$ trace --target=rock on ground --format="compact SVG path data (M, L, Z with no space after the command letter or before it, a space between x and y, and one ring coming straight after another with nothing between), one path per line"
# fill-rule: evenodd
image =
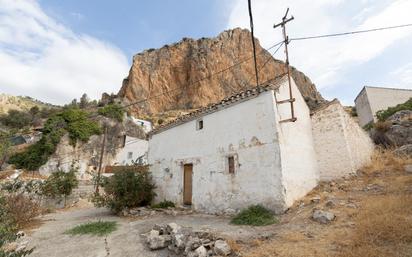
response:
M229 245L228 245L226 241L221 240L217 240L214 245L214 250L216 254L226 256L230 254L231 253L231 249Z
M147 236L146 242L148 243L150 249L152 250L156 250L166 248L171 241L171 236L169 235L160 235L159 231L155 230L151 230Z
M412 158L412 144L407 144L405 145L404 145L396 149L394 152L396 155L400 155L400 156L404 155L411 156Z
M331 212L319 210L316 210L313 212L312 219L318 222L323 224L327 224L331 222L335 219L335 215Z

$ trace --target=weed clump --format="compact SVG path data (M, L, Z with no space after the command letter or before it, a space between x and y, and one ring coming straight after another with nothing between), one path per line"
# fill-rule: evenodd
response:
M156 204L152 204L151 207L155 209L161 209L174 208L175 206L175 204L173 202L166 200L163 201Z
M96 236L105 236L111 233L117 229L117 223L114 221L99 221L95 222L91 222L84 224L79 225L71 229L66 231L65 234L72 235L83 235L88 234Z
M260 205L254 205L242 211L232 219L231 223L237 225L244 225L261 226L270 225L278 222L277 221L277 220L273 213L262 206Z

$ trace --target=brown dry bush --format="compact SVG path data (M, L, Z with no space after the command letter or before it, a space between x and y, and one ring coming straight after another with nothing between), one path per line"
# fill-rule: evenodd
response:
M6 196L6 200L7 210L11 215L18 228L21 228L27 225L31 222L41 213L41 209L39 203L22 194L11 194Z
M388 149L378 148L374 153L371 160L370 164L363 167L361 171L366 174L375 174L383 172L399 172L404 171L404 165L412 163L412 160L406 156L401 156L394 154L393 149Z
M410 256L410 246L412 242L412 196L406 195L402 196L396 195L379 196L371 197L368 201L364 203L362 211L356 217L355 222L357 225L352 240L352 244L346 247L339 257L371 256Z

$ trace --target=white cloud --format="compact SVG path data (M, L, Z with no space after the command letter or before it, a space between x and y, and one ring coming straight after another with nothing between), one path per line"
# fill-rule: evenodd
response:
M103 92L117 92L121 85L122 80L127 74L129 67L127 59L119 49L108 43L84 34L77 34L45 14L37 2L33 0L0 0L0 91L18 95L28 95L46 101L54 103L68 103L71 99L80 97L82 93L87 93L91 98L98 99Z
M391 73L390 75L392 75L394 81L397 81L399 86L405 88L412 88L412 62L409 63L400 67L392 72Z
M268 0L256 0L253 5L256 34L265 48L281 40L280 29L274 30L271 26L281 20L287 7L290 7L290 12L296 19L288 24L288 33L291 38L297 37L365 29L411 23L410 12L412 8L412 1L408 0L349 1L337 0L297 0L293 1L283 0L276 1ZM412 40L412 30L407 28L355 35L345 37L298 41L292 42L290 46L291 64L308 74L320 89L335 85L346 71L361 64L368 62L381 55L387 49L401 40ZM227 27L232 28L237 26L248 28L249 24L246 1L238 0L233 5ZM284 58L278 54L277 58Z

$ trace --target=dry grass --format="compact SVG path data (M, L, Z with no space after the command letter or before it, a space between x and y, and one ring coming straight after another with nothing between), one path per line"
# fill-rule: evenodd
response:
M13 174L14 174L14 170L7 170L3 171L0 171L0 180L3 180L7 178Z
M235 252L239 252L241 248L241 247L236 241L232 239L228 239L227 242L232 250Z
M400 172L404 171L404 165L408 164L412 164L412 160L406 156L395 155L392 150L388 149L383 149L381 148L376 150L372 157L371 163L360 170L368 175L371 175L384 172Z
M364 203L364 207L354 220L357 225L352 237L352 241L350 245L344 248L342 252L339 256L344 257L367 256L383 257L384 256L411 256L412 238L412 196L406 196L387 195L371 197L368 201Z
M408 175L404 169L404 165L411 164L412 160L405 157L394 155L392 151L379 149L374 155L372 162L361 170L361 175L352 179L320 184L312 193L301 201L306 204L302 207L294 206L290 212L281 217L281 224L276 227L276 237L259 244L251 243L242 247L241 252L244 257L263 257L267 256L292 257L304 256L323 257L335 256L340 257L401 257L412 256L412 175ZM322 225L310 220L310 213L315 208L329 209L337 215L337 220L328 225ZM337 199L337 204L333 207L329 208L325 206L326 200L331 197ZM311 203L310 199L316 194L322 198L319 203ZM365 190L372 184L380 185L378 190ZM347 203L356 203L357 208L347 207Z

